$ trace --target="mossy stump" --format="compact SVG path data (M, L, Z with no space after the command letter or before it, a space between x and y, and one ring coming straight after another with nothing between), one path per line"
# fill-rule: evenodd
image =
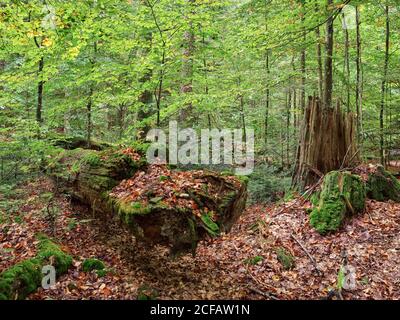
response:
M319 233L324 234L338 230L341 226L346 217L362 212L365 208L366 194L366 188L364 183L360 177L349 172L332 171L325 176L320 194L318 203L311 212L310 219L311 224Z
M367 187L367 192L368 198L378 201L385 201L392 200L396 202L400 202L400 183L398 179L389 172L385 170L383 166L378 166L372 169L368 176Z

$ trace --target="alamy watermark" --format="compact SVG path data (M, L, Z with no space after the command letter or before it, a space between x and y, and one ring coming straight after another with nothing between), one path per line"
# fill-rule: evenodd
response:
M56 271L54 266L50 265L46 265L42 267L42 274L44 275L42 278L42 283L41 281L42 288L46 290L51 289L55 286L56 280Z
M189 128L183 129L179 129L176 121L171 121L169 125L168 135L163 129L153 129L148 132L147 136L147 140L152 142L147 152L147 161L150 163L166 163L174 165L185 165L194 164L209 165L211 164L216 165L221 164L235 166L235 175L248 175L252 173L254 168L254 129L248 128L245 133L242 129L201 129L199 134L193 129Z

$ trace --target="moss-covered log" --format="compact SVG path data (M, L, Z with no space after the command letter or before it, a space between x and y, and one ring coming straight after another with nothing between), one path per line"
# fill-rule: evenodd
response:
M76 149L63 151L49 166L51 176L57 181L60 187L81 201L90 205L94 211L108 218L116 215L132 232L138 239L150 244L163 244L172 246L172 251L177 253L195 249L199 240L203 239L206 234L213 236L229 231L233 224L244 210L247 196L245 183L234 177L224 176L210 171L197 171L183 172L173 171L162 165L149 165L136 153L128 149L122 151L113 149L109 149L98 152L93 150Z
M320 194L318 203L311 212L310 221L311 224L319 233L324 234L338 230L347 216L350 216L363 211L365 207L366 195L366 188L364 183L360 177L349 172L332 171L325 176Z
M369 172L367 184L367 194L369 198L379 201L383 201L392 200L396 202L400 202L400 183L397 178L383 168L383 166L378 166L370 169Z
M46 265L53 265L56 271L56 276L59 276L67 272L68 268L72 266L72 257L61 250L59 246L45 236L39 236L39 249L36 257L23 261L11 267L0 274L0 300L20 300L25 299L27 295L35 291L41 284L43 276L42 271L42 267Z

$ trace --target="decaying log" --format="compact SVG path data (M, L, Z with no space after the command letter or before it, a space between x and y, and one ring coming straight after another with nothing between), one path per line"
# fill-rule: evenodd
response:
M228 232L244 210L247 196L246 183L235 177L227 176L208 171L201 171L179 172L170 170L164 165L150 165L138 154L131 149L119 150L110 148L101 151L78 149L62 151L58 157L49 164L49 174L56 182L60 189L92 207L93 211L98 215L103 217L118 216L125 226L134 234L136 238L150 244L162 244L172 246L172 253L178 253L190 251L194 252L199 241L204 239L206 235L216 236L222 232Z
M320 177L320 173L325 174L331 171L352 167L359 161L356 143L356 131L355 118L352 113L345 113L341 111L339 103L335 108L322 108L319 98L309 97L309 104L305 111L303 123L301 128L299 146L297 152L297 156L293 179L293 185L298 187L300 190L304 190L306 186L313 185Z

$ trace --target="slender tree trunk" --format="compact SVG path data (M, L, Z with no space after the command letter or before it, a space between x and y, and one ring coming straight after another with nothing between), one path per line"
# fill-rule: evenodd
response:
M266 87L265 106L264 127L264 141L265 153L267 153L268 147L268 139L269 119L270 97L270 82L269 84L270 78L270 49L266 49L265 54L265 58L266 80ZM268 15L267 13L268 3L269 2L265 1L265 10L264 14L265 24L265 33L267 36L268 32Z
M361 64L362 60L361 53L361 48L360 19L360 15L359 10L357 5L356 8L356 35L357 41L356 39L357 44L356 73L356 92L355 96L356 100L357 127L358 141L360 145L362 142L362 101L361 94L362 96L361 83Z
M323 96L323 70L322 55L321 40L320 29L318 26L316 29L317 49L318 72L318 83L319 97L322 98ZM316 7L316 12L319 12L319 9L317 4Z
M165 74L164 67L166 55L165 48L165 42L163 45L162 59L161 62L161 67L159 75L158 90L157 89L156 99L157 119L157 127L160 127L161 121L160 116L161 106L161 102L163 86L164 74Z
M42 117L43 101L43 92L44 82L42 79L42 75L44 67L44 59L43 57L39 60L38 73L39 81L37 89L37 101L36 116L36 120L40 125L43 121Z
M390 28L389 11L389 7L387 4L385 8L386 24L386 36L385 55L384 70L382 83L381 90L382 95L381 96L380 122L380 152L381 164L385 166L385 155L384 132L384 122L385 102L385 98L387 78L389 61L390 37Z
M350 71L349 50L349 36L348 27L346 23L345 17L345 13L343 11L342 15L343 19L343 26L345 39L344 44L344 63L346 78L346 82L347 102L347 112L351 112L350 101L350 75L351 77Z
M301 21L302 19L303 39L303 47L301 53L301 75L302 73L301 82L301 108L303 114L305 109L306 103L306 48L304 47L306 43L307 38L307 34L305 28L305 12L304 3L303 5L302 14Z
M324 108L332 108L332 101L333 79L333 71L332 67L333 63L333 44L334 28L333 24L334 20L333 16L329 12L329 17L327 21L326 50L325 73L325 80L324 103ZM331 11L333 6L333 0L327 0L328 11Z
M87 136L86 138L87 142L87 146L90 147L91 145L92 127L92 100L93 90L93 86L91 86L90 89L88 101L87 106Z
M188 21L188 29L184 33L183 47L184 47L183 53L183 57L182 74L183 82L180 89L181 93L185 95L193 91L193 68L194 64L193 57L195 46L195 38L192 17L185 17ZM186 118L192 107L192 103L188 101L183 107L180 113L180 120L182 121ZM190 14L193 14L192 10L195 0L186 0L189 10Z
M292 103L292 92L290 87L288 90L287 96L288 95L286 110L286 162L288 167L290 167L290 126L291 116L290 112Z

